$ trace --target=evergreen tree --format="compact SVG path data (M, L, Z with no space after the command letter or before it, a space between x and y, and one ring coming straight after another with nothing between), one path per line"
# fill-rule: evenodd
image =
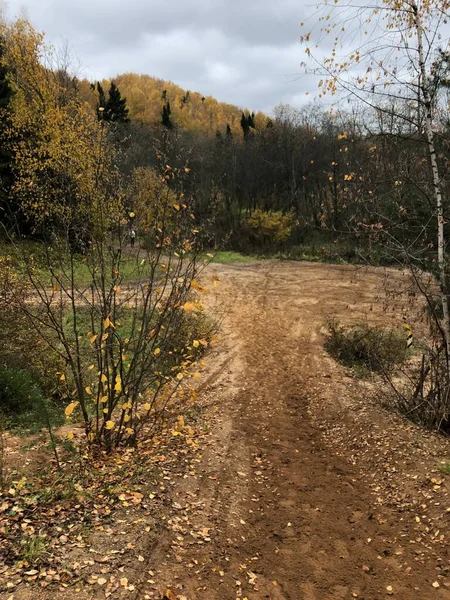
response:
M171 102L167 101L166 102L163 106L162 113L162 125L168 129L172 129L173 125L170 117L171 113L170 103Z
M227 123L226 128L226 135L229 139L230 138L232 137L232 133L231 128L229 124L230 123Z
M98 118L108 122L121 123L129 122L128 109L126 105L126 98L122 98L119 90L114 82L111 82L107 97L100 83L97 81L97 86L98 99L97 110Z
M190 102L190 92L188 89L185 94L182 97L180 103L180 109L181 109L187 104Z
M244 135L244 139L248 139L249 136L253 134L252 129L255 129L255 116L254 112L250 114L250 113L246 115L244 112L242 112L240 124Z
M105 93L100 83L98 81L97 84L97 91L98 95L97 114L99 120L100 120L104 118L105 107L106 103L106 98Z
M249 133L249 125L248 118L243 111L242 113L240 122L242 130L243 130L244 138L248 138L247 137Z
M128 109L126 105L126 98L122 98L119 90L113 81L111 83L108 94L108 99L104 106L104 119L110 122L119 123L126 123L130 121L128 114Z

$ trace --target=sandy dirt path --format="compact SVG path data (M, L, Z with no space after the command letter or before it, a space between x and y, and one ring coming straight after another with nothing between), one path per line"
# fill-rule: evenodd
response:
M401 305L389 318L383 308L385 272L336 266L295 263L267 262L253 265L216 266L212 269L220 278L220 285L209 299L210 309L223 316L221 345L208 360L209 370L201 391L208 400L211 440L196 470L175 490L180 516L169 521L174 533L161 541L150 562L160 568L160 579L179 597L189 599L232 600L236 598L286 600L359 600L449 598L447 539L438 532L449 526L445 510L450 505L444 485L435 500L425 529L440 528L432 543L420 529L429 507L415 487L427 486L427 470L437 463L438 454L449 450L448 443L434 438L373 406L351 405L358 393L358 384L324 353L322 330L325 318L334 313L348 323L368 314L373 321L401 320ZM203 530L204 538L189 544L176 531ZM186 502L199 508L194 515L182 512ZM403 280L399 274L393 288Z

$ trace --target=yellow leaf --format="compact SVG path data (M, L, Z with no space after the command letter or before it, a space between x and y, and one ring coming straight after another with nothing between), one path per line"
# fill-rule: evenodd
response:
M129 414L128 414L124 416L124 421L125 423L129 422L131 418Z
M129 217L132 218L136 215L135 214L132 210L129 214Z
M92 371L90 370L94 369L95 365L93 364L88 367L88 371Z
M89 339L90 343L93 344L96 340L98 336L99 335L96 334L92 335Z
M61 382L62 381L65 381L66 378L64 373L62 373L60 377Z
M101 377L101 381L103 384L107 382L108 379L106 375L104 374L102 374Z
M194 348L198 348L200 344L201 343L197 340L194 340L193 342L193 346Z
M183 379L183 375L182 373L178 373L176 377L177 377L178 380L182 380Z
M106 403L108 400L108 396L105 395L101 397L100 400L101 403Z
M66 407L65 412L66 417L68 417L71 415L78 404L80 402L76 401L71 403Z
M128 435L132 435L134 432L135 431L131 428L127 427L125 430Z
M151 405L149 403L145 403L143 406L144 409L148 411L149 409L150 411Z
M73 432L68 432L67 437L70 441L71 440L75 437L74 436Z
M117 375L116 378L116 382L114 388L116 392L121 392L122 390L122 383L120 375Z
M105 425L105 428L108 430L110 430L114 428L115 424L112 420L108 420Z
M156 356L158 356L161 352L160 348L156 348L153 353Z
M195 379L199 379L200 377L200 373L198 372L194 372L193 377Z
M177 429L179 430L183 430L185 426L184 417L181 415L180 414L177 418Z
M85 390L88 395L92 395L92 390L90 386L86 386L85 389Z
M180 205L178 204L174 204L173 207L176 211L179 211L180 209Z
M183 309L187 312L193 312L195 309L195 305L191 302L187 302L183 305Z

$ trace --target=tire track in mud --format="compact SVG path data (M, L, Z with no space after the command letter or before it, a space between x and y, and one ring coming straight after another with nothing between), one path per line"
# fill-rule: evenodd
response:
M177 492L179 501L194 497L201 508L192 518L192 528L206 527L210 533L210 542L194 547L174 550L168 546L161 549L166 561L160 576L188 600L232 600L236 598L286 600L384 600L393 596L401 600L437 598L450 599L447 589L434 590L431 585L435 577L432 567L416 562L414 554L404 544L404 528L400 529L396 514L386 509L380 514L356 467L344 458L336 456L325 442L310 410L312 387L317 376L327 376L327 361L320 343L320 331L325 317L333 312L345 317L371 310L379 292L380 276L364 273L364 287L360 288L358 273L348 268L271 262L254 266L218 268L222 281L217 296L227 309L223 324L223 343L214 367L203 386L210 403L211 443L205 452L195 478L186 479ZM337 409L335 417L345 422L345 414Z

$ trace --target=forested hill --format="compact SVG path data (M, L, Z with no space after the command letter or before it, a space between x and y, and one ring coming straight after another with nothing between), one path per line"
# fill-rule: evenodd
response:
M225 134L228 125L232 133L242 133L241 124L242 111L248 115L252 111L219 101L211 96L205 96L198 92L186 90L171 82L146 75L141 75L133 73L127 73L116 76L113 80L118 87L122 96L126 98L129 115L132 120L152 124L161 123L163 107L168 104L170 108L170 118L173 124L184 129L213 135L217 132ZM266 125L268 118L265 114L259 112L254 115L255 127L260 128ZM102 80L101 84L104 90L108 90L111 80ZM91 102L95 102L98 98L91 93ZM90 87L84 81L86 90Z

